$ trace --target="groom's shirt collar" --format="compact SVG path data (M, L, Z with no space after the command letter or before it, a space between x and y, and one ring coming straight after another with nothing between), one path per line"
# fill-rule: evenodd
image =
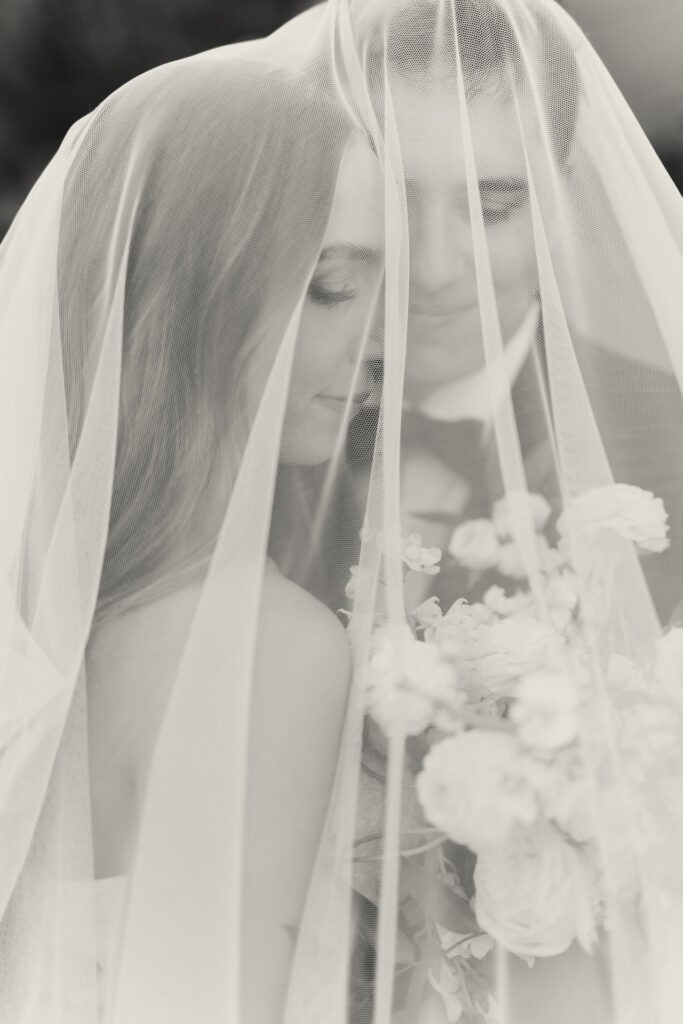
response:
M496 387L485 366L471 375L447 383L433 391L415 408L427 418L444 422L457 422L463 420L477 420L489 425L495 410L503 400L506 389L505 379L498 378ZM510 386L514 385L532 348L538 327L539 305L535 303L512 338L506 343L503 356Z

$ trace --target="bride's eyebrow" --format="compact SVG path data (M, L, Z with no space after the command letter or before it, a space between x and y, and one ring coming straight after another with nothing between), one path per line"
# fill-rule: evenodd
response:
M352 243L339 242L330 244L323 249L319 258L319 262L335 258L344 258L356 262L370 264L375 264L382 260L382 255L380 251L369 247L356 245Z

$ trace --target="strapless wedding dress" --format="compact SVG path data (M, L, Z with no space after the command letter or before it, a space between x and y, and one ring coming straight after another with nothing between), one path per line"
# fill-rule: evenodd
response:
M115 962L117 941L124 914L127 885L127 876L118 876L95 880L94 912L95 922L95 953L97 964L98 999L102 1024L106 1023L106 1010L110 1003L110 990Z
M55 973L49 973L42 981L35 979L39 989L35 996L33 1020L49 1022L55 1019L56 1006L59 1006L59 1019L62 1024L81 1024L86 1021L98 1024L108 1024L119 937L125 910L128 880L125 875L92 880L65 883L61 894L63 913L60 922L61 962ZM18 1020L14 1015L7 1020Z

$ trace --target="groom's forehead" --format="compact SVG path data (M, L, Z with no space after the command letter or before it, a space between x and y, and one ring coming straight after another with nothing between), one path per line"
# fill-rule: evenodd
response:
M467 186L469 156L473 157L479 182L518 182L526 180L526 160L519 123L514 104L503 96L482 94L468 101L464 117L457 99L451 94L427 93L404 87L397 93L394 104L406 184L409 190L417 199L420 189L461 190Z

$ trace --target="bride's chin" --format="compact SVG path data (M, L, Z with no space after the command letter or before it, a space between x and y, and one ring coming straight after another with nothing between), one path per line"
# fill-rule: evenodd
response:
M307 431L293 434L283 439L280 456L280 463L287 465L306 465L313 466L329 461L333 456L337 447L339 431L325 430L314 424Z
M321 399L316 399L307 405L305 413L297 417L295 422L285 423L281 445L280 462L287 465L316 465L329 461L343 444L341 438L345 418L346 402L328 402Z

